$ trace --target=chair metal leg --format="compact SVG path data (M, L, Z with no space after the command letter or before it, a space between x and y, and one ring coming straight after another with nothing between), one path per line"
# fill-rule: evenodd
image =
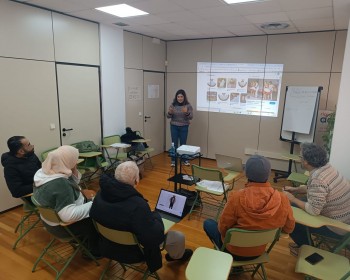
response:
M196 192L196 196L192 206L189 213L188 220L190 220L191 215L196 204L197 204L198 196L199 196L198 192Z
M39 256L34 264L33 269L32 267L32 272L34 272L35 271L38 264L42 258L47 252L48 250L52 245L55 240L54 237L50 242L43 250L40 256Z
M16 247L19 241L31 230L40 222L40 219L39 219L29 227L23 232L22 231L23 224L29 217L28 215L28 217L20 222L21 224L20 234L16 241L15 242L12 248L12 249L16 249ZM18 228L19 225L18 225L15 232L17 232Z

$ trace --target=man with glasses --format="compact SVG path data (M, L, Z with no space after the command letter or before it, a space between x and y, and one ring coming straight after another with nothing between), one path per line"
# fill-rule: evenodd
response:
M33 181L34 175L37 170L41 168L41 163L37 156L34 153L34 145L31 144L28 139L23 136L14 136L8 139L7 144L10 152L3 153L1 157L1 162L4 167L4 176L8 187L13 197L19 198L32 193L33 191Z
M295 187L285 186L284 191L291 203L312 215L322 215L350 225L350 184L339 172L328 163L328 155L325 149L313 143L302 143L300 156L302 167L306 170L310 172L310 176L307 185L302 185L296 188ZM296 255L300 246L308 243L306 225L296 224L294 231L289 235L296 244L290 244L291 253ZM309 228L310 233L317 233L321 235L339 239L346 233L341 230L324 226L320 228ZM307 195L302 199L296 198L295 195Z

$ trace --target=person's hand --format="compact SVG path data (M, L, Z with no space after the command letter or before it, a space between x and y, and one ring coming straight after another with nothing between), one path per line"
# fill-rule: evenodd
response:
M77 165L76 165L72 168L74 169L71 169L73 175L77 177L78 177L79 171L78 173Z
M168 112L169 114L173 114L174 113L174 109L173 106L170 106Z
M284 192L295 193L297 192L298 188L289 186L284 186L283 189Z
M81 191L86 198L92 200L93 200L94 196L95 198L96 193L95 191L86 189L85 189L81 190Z
M294 202L292 201L295 200L295 196L291 193L287 191L283 191L283 192L287 197L290 202Z
M188 109L187 111L187 106L183 106L182 108L182 112L185 113L187 113Z

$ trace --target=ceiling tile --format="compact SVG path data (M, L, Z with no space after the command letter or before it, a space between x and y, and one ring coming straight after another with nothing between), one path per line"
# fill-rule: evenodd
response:
M260 23L275 22L288 21L289 19L286 13L282 12L278 12L280 13L263 14L255 15L249 15L244 17L249 21L253 23Z

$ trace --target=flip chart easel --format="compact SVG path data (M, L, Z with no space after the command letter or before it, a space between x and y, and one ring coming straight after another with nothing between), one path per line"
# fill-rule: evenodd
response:
M282 119L280 138L281 141L285 141L290 143L290 154L293 154L294 150L294 145L303 142L313 142L314 140L317 116L320 98L320 94L323 87L312 87L290 86L286 86L286 94ZM291 172L293 160L289 159L288 171L276 171L275 173L274 182L281 178L287 178Z

